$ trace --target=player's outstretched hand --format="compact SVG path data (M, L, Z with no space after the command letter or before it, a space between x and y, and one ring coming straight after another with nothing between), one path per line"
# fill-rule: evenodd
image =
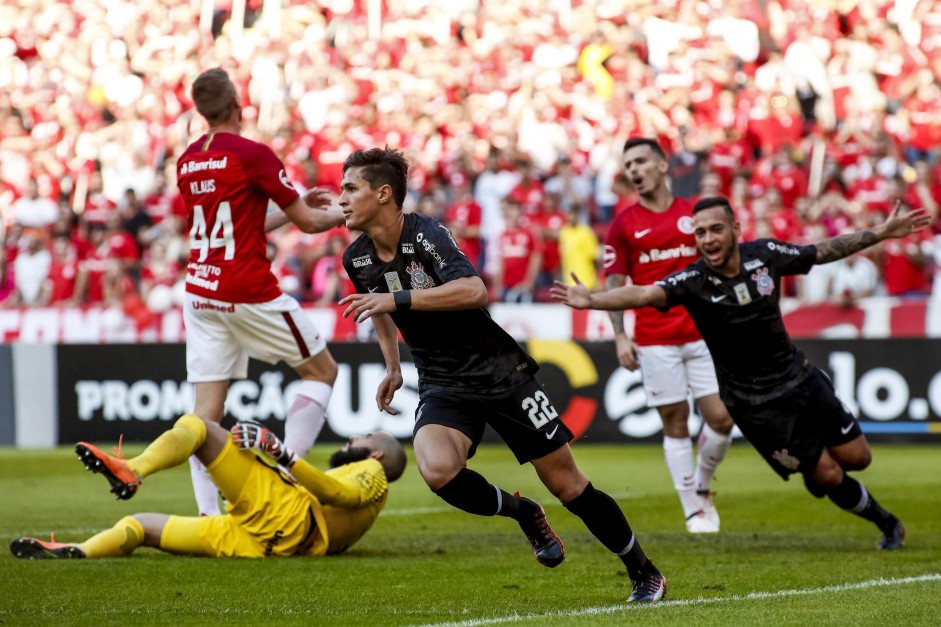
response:
M251 422L237 422L231 429L232 438L235 445L242 450L252 450L263 454L273 459L282 466L289 467L296 461L296 455L271 431L259 424Z
M331 207L336 199L334 195L329 189L325 188L314 187L304 193L303 198L304 202L309 208L318 209L327 209Z
M567 285L559 281L555 281L550 293L553 299L571 307L578 309L584 309L590 307L590 293L587 287L585 287L575 273L570 273L575 285Z
M337 303L340 305L349 305L343 314L344 318L352 316L355 322L360 323L375 315L396 311L397 308L395 304L393 293L357 293L346 296Z
M887 238L897 238L904 237L914 232L918 232L929 226L931 222L931 218L925 209L910 210L903 213L901 209L903 204L898 199L883 225L884 233Z

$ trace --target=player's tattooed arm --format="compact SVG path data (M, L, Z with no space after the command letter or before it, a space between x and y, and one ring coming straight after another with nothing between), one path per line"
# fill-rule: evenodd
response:
M870 229L856 232L838 236L822 241L816 245L816 264L823 264L842 259L880 242L880 237Z
M624 312L619 310L617 311L611 310L609 315L615 335L619 335L625 333L624 324ZM611 274L605 278L607 290L612 290L625 285L626 279L625 275Z
M901 238L913 233L921 232L931 224L931 217L924 209L908 210L903 211L903 204L898 199L893 209L882 224L877 225L870 230L865 230L832 238L817 244L816 264L820 264L839 260L862 250L884 239L893 238Z

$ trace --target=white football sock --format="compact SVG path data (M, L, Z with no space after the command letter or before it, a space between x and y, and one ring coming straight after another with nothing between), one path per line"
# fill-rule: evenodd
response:
M731 434L722 434L713 430L708 424L704 423L696 445L698 449L695 482L697 491L704 492L709 491L711 483L717 467L724 459L732 440Z
M684 512L684 516L688 518L702 509L702 500L696 493L696 485L694 481L694 465L692 441L688 438L675 438L664 436L663 444L665 459L675 487L679 495Z
M295 386L297 393L287 413L285 424L285 445L301 458L306 458L307 454L319 435L326 419L325 413L333 390L332 386L320 381L304 380Z
M191 475L195 498L200 516L218 515L222 513L219 503L219 496L218 489L204 465L194 454L189 459Z

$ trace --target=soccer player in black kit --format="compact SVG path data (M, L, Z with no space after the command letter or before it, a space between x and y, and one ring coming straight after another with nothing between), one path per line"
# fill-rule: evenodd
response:
M800 472L810 493L819 498L826 496L841 508L874 523L882 533L879 549L900 549L906 532L898 518L880 506L863 485L844 471L865 469L871 462L871 450L857 422L837 398L829 378L807 360L787 335L780 309L780 277L808 272L813 265L836 261L889 238L899 238L926 228L930 220L924 210L903 212L898 203L884 223L869 230L838 236L812 245L799 246L771 239L739 243L740 229L728 200L722 196L701 199L693 208L694 233L701 258L683 270L672 274L653 285L628 286L601 293L590 293L583 285L567 286L557 282L552 289L553 298L575 308L615 310L652 306L664 309L677 305L685 306L708 345L715 364L722 399L743 434L783 479Z
M356 322L372 319L388 370L375 395L379 409L395 415L391 399L403 383L396 328L410 349L419 375L419 402L414 430L414 450L420 473L433 492L454 507L476 515L515 518L529 540L537 560L546 567L555 567L565 559L562 543L550 527L541 506L533 500L501 490L465 465L475 452L487 423L499 434L521 463L530 462L547 488L570 511L581 518L593 535L622 560L634 585L628 601L651 602L665 597L666 580L645 554L617 503L590 483L577 467L568 444L572 436L534 375L540 366L486 312L487 290L472 264L461 252L448 230L427 215L403 213L408 164L396 149L375 149L354 152L345 160L339 201L349 228L364 233L345 250L342 261L358 292L339 301Z

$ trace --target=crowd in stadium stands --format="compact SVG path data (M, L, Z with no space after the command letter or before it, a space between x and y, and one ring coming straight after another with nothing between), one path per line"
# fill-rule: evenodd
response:
M272 146L298 187L339 186L343 159L356 148L389 145L403 149L412 164L407 208L440 217L486 276L493 300L544 301L551 278L601 263L597 243L614 214L634 201L630 181L621 176L620 153L626 137L656 136L670 155L672 187L678 196L729 195L747 236L810 242L879 221L896 200L937 214L941 196L941 4L930 0L705 0L450 0L381 0L379 20L362 0L248 2L240 29L228 0L201 16L200 0L7 0L0 7L0 230L0 302L3 306L98 305L120 307L140 323L180 301L188 249L185 213L176 189L175 160L188 141L204 132L188 98L189 83L202 69L222 65L237 82L245 108L244 134ZM806 302L847 302L872 294L899 296L941 294L941 226L931 232L884 244L873 253L819 268L787 288ZM273 267L285 290L310 303L333 304L351 289L338 258L352 236L343 228L313 237L286 229L271 234Z

